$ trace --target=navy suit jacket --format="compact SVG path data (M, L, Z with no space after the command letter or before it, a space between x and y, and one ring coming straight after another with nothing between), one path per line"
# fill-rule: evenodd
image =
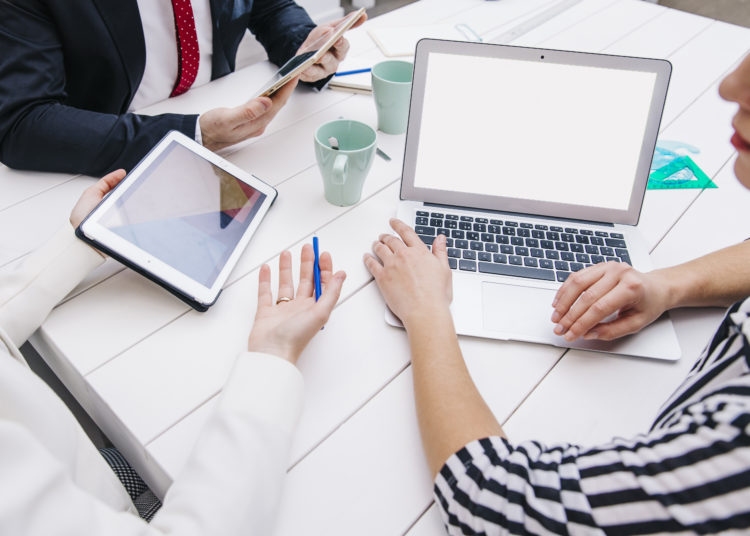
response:
M0 0L0 161L13 168L78 173L98 176L120 167L130 170L169 130L178 130L194 138L197 115L166 114L147 116L127 112L144 74L146 50L137 0ZM212 80L234 71L237 48L248 27L265 48L271 61L279 65L292 57L314 25L305 11L292 0L210 0L213 28Z

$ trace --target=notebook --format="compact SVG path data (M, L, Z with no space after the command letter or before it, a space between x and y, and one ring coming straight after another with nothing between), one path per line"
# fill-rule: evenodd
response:
M635 227L639 219L671 71L668 61L577 52L427 39L417 45L398 217L412 224L425 243L431 244L437 234L447 235L454 293L452 312L457 331L465 335L543 343L676 361L681 353L673 326L667 314L639 333L613 342L589 341L568 342L553 333L551 302L557 289L570 274L601 261L627 262L640 271L651 270L648 248ZM398 319L386 312L387 322L398 326Z

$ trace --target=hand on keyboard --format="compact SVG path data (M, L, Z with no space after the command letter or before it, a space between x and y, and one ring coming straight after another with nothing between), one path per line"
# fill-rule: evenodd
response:
M390 224L400 237L392 235L381 235L372 248L374 255L365 254L364 263L374 278L390 309L404 324L408 329L412 319L424 319L449 308L452 297L452 280L451 271L449 267L445 237L439 234L434 242L430 251L413 229L400 220L391 218Z
M610 340L636 332L653 322L668 308L668 283L660 271L645 273L638 272L626 263L609 262L595 265L570 275L558 291L553 302L554 311L551 319L556 325L553 331L570 342L581 337L588 339ZM615 319L607 323L605 319L616 313Z

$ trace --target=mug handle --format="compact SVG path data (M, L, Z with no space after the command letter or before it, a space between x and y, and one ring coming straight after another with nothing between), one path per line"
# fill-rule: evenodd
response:
M345 181L345 175L346 167L348 159L347 155L343 154L338 154L335 159L332 170L333 174L333 178L332 183L338 185L344 185Z

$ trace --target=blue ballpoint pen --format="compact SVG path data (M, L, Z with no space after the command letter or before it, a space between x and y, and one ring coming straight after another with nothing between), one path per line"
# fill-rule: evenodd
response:
M320 275L319 254L319 250L318 237L314 235L313 239L314 259L314 275L315 297L316 302L320 298L321 292L321 279Z
M369 72L371 71L371 68L362 68L364 69L359 69L347 71L337 72L333 75L336 76L344 76L357 74Z

